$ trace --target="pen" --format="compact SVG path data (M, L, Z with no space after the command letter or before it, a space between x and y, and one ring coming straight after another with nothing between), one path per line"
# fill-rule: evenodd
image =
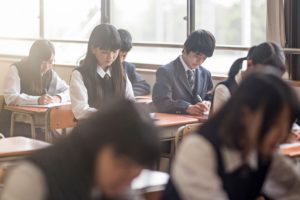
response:
M198 102L202 102L203 101L200 95L197 95L196 97L198 101Z

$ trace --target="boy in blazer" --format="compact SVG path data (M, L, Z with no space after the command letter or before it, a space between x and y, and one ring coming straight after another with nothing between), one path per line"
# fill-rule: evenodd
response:
M209 110L207 104L203 103L202 100L210 100L211 96L209 93L213 88L213 84L210 72L201 66L207 57L212 57L215 47L215 37L208 31L199 29L193 32L189 35L184 44L182 54L170 63L159 68L156 73L156 82L153 89L153 102L159 112L182 114L200 115Z

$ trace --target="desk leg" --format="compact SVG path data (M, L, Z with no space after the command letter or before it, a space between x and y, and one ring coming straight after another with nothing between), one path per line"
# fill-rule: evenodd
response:
M14 133L15 121L15 117L16 113L14 112L13 111L11 117L10 132L10 137L13 137Z

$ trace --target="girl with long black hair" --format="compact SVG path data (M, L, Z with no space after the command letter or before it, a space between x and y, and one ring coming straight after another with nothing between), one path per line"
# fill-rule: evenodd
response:
M119 56L119 52L121 45L121 40L118 31L114 26L107 24L100 24L94 28L89 39L87 52L85 57L80 66L73 71L70 84L70 91L73 113L78 120L86 118L92 113L102 109L106 103L116 98L124 98L134 100L134 96L132 86L121 64Z

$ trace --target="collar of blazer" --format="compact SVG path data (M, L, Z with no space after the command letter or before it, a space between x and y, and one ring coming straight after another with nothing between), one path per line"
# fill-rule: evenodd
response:
M174 61L174 65L176 72L175 74L178 76L179 83L180 82L189 94L193 97L193 93L188 83L187 77L186 74L184 67L181 62L179 57ZM196 79L200 80L199 79L199 72L198 68L195 69L195 73ZM195 83L195 89L198 90L198 83Z

